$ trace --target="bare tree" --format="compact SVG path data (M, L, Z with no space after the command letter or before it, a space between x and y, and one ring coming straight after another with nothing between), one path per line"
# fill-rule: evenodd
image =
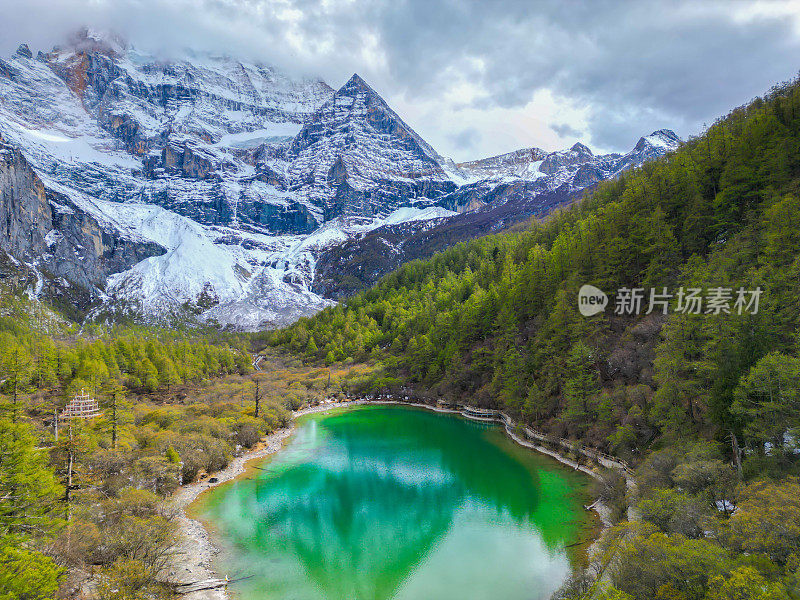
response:
M263 390L261 384L262 377L257 373L253 377L254 386L253 390L254 394L254 401L255 405L254 416L258 419L260 412L260 403L263 397Z

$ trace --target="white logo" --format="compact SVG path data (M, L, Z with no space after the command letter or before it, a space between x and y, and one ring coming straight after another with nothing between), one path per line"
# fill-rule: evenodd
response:
M603 291L594 286L586 284L581 287L578 294L578 307L581 314L586 317L592 316L604 311L608 303L608 297Z

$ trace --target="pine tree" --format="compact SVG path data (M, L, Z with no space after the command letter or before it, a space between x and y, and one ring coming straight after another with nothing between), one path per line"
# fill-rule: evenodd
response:
M768 441L777 449L783 449L785 432L800 425L800 360L774 351L759 361L742 380L735 392L735 401L732 408L734 412L746 418L745 434L751 439L758 442L758 447L763 453L763 444Z
M116 380L110 380L106 385L104 392L109 399L110 409L106 411L110 419L111 425L112 445L112 449L116 450L118 441L119 417L120 417L121 403L124 398L124 387Z
M0 375L4 382L3 386L10 397L15 408L17 410L20 395L28 391L33 373L33 365L31 357L27 350L14 340L10 340L7 346L0 351Z
M178 372L172 360L168 358L164 359L162 368L159 374L159 380L161 385L169 392L170 388L175 385L180 384L181 382Z
M51 531L57 524L56 513L60 488L52 472L47 465L47 455L36 448L36 441L28 424L14 420L0 418L0 538L6 536L24 536L37 535Z
M578 342L572 349L568 363L568 378L566 382L564 395L566 407L561 419L575 424L582 429L587 429L594 419L594 409L592 403L599 390L598 378L595 355L592 349L582 342Z
M263 396L262 381L262 376L257 373L253 376L253 385L254 411L254 415L257 419L260 415L260 403Z
M0 539L0 600L50 600L55 597L58 589L58 581L64 570L55 563L52 558L24 547L13 541Z

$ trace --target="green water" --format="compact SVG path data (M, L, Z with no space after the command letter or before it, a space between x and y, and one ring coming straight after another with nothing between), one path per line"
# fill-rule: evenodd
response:
M201 519L210 524L222 549L217 568L232 579L252 576L231 585L232 594L243 600L269 599L280 600L534 600L547 598L563 581L570 571L569 545L590 537L592 524L581 504L586 501L584 476L510 442L498 427L426 411L399 407L365 407L331 414L305 417L287 446L252 475L207 493L198 509Z

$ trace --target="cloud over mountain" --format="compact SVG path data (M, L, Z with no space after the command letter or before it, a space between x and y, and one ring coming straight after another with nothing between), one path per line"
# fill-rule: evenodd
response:
M711 1L687 2L563 2L410 0L388 3L365 0L313 2L307 0L257 1L182 0L56 1L35 0L23 6L2 0L4 21L0 28L1 51L7 55L21 38L45 49L74 27L85 24L116 29L150 51L175 53L188 46L271 62L285 70L317 74L337 87L354 71L361 72L392 105L401 106L410 123L443 152L460 159L534 145L552 149L579 140L610 150L621 150L633 144L641 132L670 126L683 136L697 133L707 121L763 91L774 82L794 76L799 45L797 1L736 3ZM476 134L464 136L466 121Z

